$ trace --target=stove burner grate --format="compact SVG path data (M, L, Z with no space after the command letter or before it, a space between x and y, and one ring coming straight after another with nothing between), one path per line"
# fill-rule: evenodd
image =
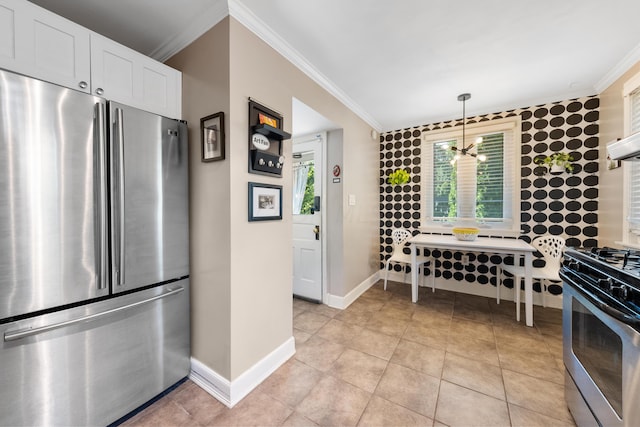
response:
M640 252L632 250L627 250L605 247L602 248L593 248L589 251L591 256L597 259L620 269L628 271L640 276Z

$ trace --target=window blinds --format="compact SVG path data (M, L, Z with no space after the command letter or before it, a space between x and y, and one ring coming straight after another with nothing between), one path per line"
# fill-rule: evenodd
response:
M497 133L483 136L483 142L478 146L477 150L478 154L484 154L488 159L484 162L478 163L477 167L476 204L475 208L476 212L476 218L488 220L502 219L504 215L503 207L509 204L504 201L505 183L504 157L503 157L505 133Z
M462 139L458 138L432 142L426 151L427 157L426 162L432 173L426 189L429 203L427 215L432 218L453 220L457 219L490 222L500 221L510 223L513 219L512 199L516 197L515 190L516 179L513 167L507 167L509 162L517 155L513 138L513 132L494 132L489 134L471 133L465 142L465 147L475 144L470 152L486 155L487 161L481 162L472 156L462 156L452 165L454 154L448 147L455 146L462 148ZM478 137L482 137L482 143L477 143Z
M457 168L451 164L454 154L449 148L456 145L456 140L444 141L434 143L431 147L432 172L432 187L426 192L432 191L432 212L431 216L435 218L455 218L457 214L455 201L457 197Z
M640 230L640 162L628 162L626 166L630 166L631 170L630 175L628 214L629 230ZM630 94L630 129L631 133L640 132L640 87Z

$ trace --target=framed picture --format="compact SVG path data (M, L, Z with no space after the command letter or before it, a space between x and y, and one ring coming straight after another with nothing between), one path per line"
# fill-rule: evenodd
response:
M248 184L248 221L275 220L282 220L282 185L275 185L250 182Z
M208 162L222 160L225 158L225 144L224 121L224 112L219 112L201 119L201 128L202 162Z

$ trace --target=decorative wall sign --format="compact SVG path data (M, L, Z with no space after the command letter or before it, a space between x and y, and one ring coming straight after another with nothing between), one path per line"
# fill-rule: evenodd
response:
M202 118L200 122L201 133L202 162L208 162L222 160L225 158L225 145L224 122L224 112L219 112L212 115Z
M269 149L271 144L269 140L266 136L259 133L254 133L252 136L252 146L259 150L267 150Z
M282 155L282 141L291 138L290 134L282 130L282 116L278 113L250 99L249 102L249 155L248 164L250 173L281 177L285 159Z
M262 183L248 182L248 221L278 220L282 220L282 186L278 185L264 184Z

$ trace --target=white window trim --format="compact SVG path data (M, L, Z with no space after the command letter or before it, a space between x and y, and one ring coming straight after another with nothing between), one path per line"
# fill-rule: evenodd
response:
M503 223L493 226L489 223L475 225L480 229L480 235L506 237L517 237L521 235L520 218L521 189L520 185L521 145L521 116L517 116L466 125L467 134L481 133L512 132L513 153L515 158L511 159L512 175L516 181L514 184L512 206L513 220L508 228L503 227ZM421 200L421 223L419 230L425 233L450 234L455 224L449 222L431 221L427 200L425 196L429 183L429 174L431 165L427 165L425 161L425 150L430 149L433 143L449 139L460 138L462 134L462 125L454 128L449 128L424 132L422 136L422 149L423 171L421 175L421 192L423 196Z
M640 249L640 236L630 229L629 223L627 219L628 215L631 186L631 165L627 162L622 162L623 172L623 186L624 190L623 194L622 213L622 239L621 243L625 246ZM635 91L640 88L640 73L637 73L623 84L622 97L623 95L623 125L624 137L631 135L631 99L630 95Z

